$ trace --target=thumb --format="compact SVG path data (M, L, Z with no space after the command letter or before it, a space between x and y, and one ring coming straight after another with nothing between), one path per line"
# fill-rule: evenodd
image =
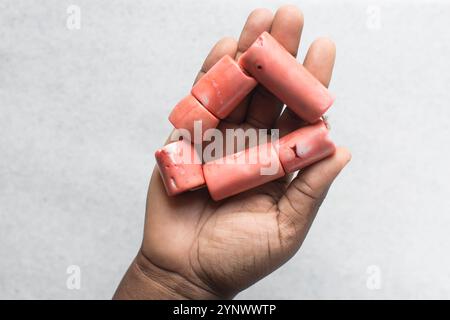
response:
M351 154L346 148L337 148L335 153L331 156L310 166L298 174L289 185L285 193L280 199L278 205L279 211L278 224L279 222L280 237L286 246L297 251L306 236L306 235L322 202L325 197L330 186L339 173L351 159Z

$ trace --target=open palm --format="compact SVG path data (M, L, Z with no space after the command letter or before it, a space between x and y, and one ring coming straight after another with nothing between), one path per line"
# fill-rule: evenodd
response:
M347 149L338 148L334 155L303 170L293 179L286 177L222 201L216 202L211 199L206 188L172 197L167 196L162 180L156 168L153 173L148 194L143 244L135 262L144 275L164 286L167 282L173 297L192 298L230 298L277 268L295 254L303 241L319 207L334 179L351 158ZM283 6L273 15L271 11L264 9L256 9L249 16L238 41L228 38L221 39L213 48L206 59L196 81L223 56L227 54L237 59L263 31L269 31L293 56L297 54L303 23L303 14L294 6ZM283 112L283 104L259 85L218 128L233 128L279 129L281 137L305 124L286 108ZM303 65L327 87L330 81L335 57L334 43L326 39L318 39L310 46ZM189 294L193 287L196 294Z

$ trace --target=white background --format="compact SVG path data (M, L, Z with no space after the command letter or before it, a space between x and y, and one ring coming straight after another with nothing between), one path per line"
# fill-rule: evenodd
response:
M162 144L171 128L167 116L174 104L186 93L211 46L224 35L237 38L249 11L261 5L275 10L282 1L136 1L48 0L36 1L0 0L0 298L110 298L141 242L146 190L154 163L153 152ZM330 89L338 96L330 115L334 139L352 150L353 160L334 184L300 252L279 270L242 293L237 298L361 298L450 298L450 226L449 149L450 17L450 4L444 1L295 1L306 15L299 60L304 56L307 46L318 36L330 36L337 44L337 64ZM81 7L81 30L70 30L66 27L67 7L72 3ZM71 265L81 266L81 290L68 290L66 268ZM371 265L380 273L381 284L371 289ZM379 11L379 27L373 21L374 8Z

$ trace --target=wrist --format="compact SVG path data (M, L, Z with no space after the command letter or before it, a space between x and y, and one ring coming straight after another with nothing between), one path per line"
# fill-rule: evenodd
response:
M177 273L166 270L159 267L154 264L139 251L138 254L131 264L115 293L113 299L126 300L130 299L135 300L163 300L190 299L194 300L209 299L221 299L212 292L193 283Z

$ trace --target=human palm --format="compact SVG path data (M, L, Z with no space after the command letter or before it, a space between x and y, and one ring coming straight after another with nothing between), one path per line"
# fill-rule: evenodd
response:
M148 191L144 237L138 260L139 268L150 277L161 272L177 277L178 281L184 281L189 285L171 287L173 291L196 287L203 293L200 297L211 298L230 298L277 268L295 254L304 239L317 211L333 180L350 159L349 151L338 147L335 154L301 171L293 180L288 176L219 202L212 200L206 188L171 197L167 196L158 169L154 170ZM238 58L263 31L269 31L291 54L296 55L303 25L303 17L300 11L292 6L283 6L273 15L269 10L257 9L250 14L238 42L230 38L224 38L215 45L206 59L196 81L225 54ZM219 125L219 129L234 128L279 129L280 135L285 135L305 124L286 108L284 112L282 103L259 85L236 109L232 114ZM303 65L327 87L330 80L334 63L335 47L329 39L318 39L310 46ZM181 297L191 297L190 293L182 292Z

